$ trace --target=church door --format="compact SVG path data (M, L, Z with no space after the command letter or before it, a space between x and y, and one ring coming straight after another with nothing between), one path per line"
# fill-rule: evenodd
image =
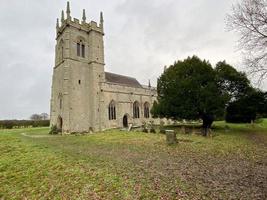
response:
M58 116L57 124L57 128L60 130L62 130L63 122L62 117L60 116Z
M128 127L128 119L127 115L124 115L123 120L123 127Z

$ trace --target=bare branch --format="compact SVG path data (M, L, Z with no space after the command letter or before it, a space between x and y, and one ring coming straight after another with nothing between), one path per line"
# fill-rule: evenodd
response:
M239 47L242 51L244 55L244 62L248 69L249 73L254 74L259 78L259 82L264 79L267 75L267 0L243 0L239 3L236 3L232 8L232 14L227 15L227 26L228 30L237 32L240 36L238 43Z

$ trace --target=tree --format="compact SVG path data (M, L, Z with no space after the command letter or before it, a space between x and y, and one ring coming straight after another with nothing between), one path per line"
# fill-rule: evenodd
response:
M155 116L171 118L175 120L180 119L184 119L193 120L201 118L203 121L204 135L207 135L207 132L216 116L222 116L224 112L225 99L222 96L219 86L216 81L216 74L211 65L208 61L202 60L195 56L189 57L183 61L179 61L175 63L167 69L165 71L158 80L157 91L158 89L158 104L154 104L154 108L152 110L152 114Z
M42 120L48 120L49 119L49 115L46 113L43 113L39 114L32 114L30 118L30 119L35 121Z
M252 73L260 75L260 82L267 74L267 13L267 4L266 0L242 0L241 3L237 3L233 6L232 13L227 16L227 25L230 30L235 31L240 34L239 46L243 51L245 57L244 58L245 63L249 68Z
M223 96L225 99L227 103L234 100L238 99L241 96L245 95L249 91L253 88L250 86L250 82L247 77L245 73L241 72L238 72L235 68L223 61L224 62L218 62L216 65L215 69L217 82L219 86Z
M226 116L225 118L227 122L237 123L241 123L241 122L245 123L254 122L258 115L259 116L263 116L267 114L267 93L257 90L254 89L244 96L234 101L229 104L226 110Z
M42 116L38 114L32 114L30 118L30 119L35 121L40 120L42 120Z
M40 114L41 120L48 120L49 116L47 113L42 113Z

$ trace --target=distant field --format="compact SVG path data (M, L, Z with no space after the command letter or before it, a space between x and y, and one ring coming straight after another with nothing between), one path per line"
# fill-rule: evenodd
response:
M179 144L172 146L165 145L165 135L134 132L125 132L116 130L84 136L48 136L48 128L0 130L0 199L129 199L267 199L267 119L254 125L246 124L227 124L223 122L215 122L214 138L206 138L196 135L178 133Z

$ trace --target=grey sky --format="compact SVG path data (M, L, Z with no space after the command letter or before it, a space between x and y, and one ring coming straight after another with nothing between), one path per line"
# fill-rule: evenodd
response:
M224 60L242 70L241 58L236 49L237 35L225 31L225 15L230 10L233 0L118 0L76 0L71 2L71 17L81 18L82 8L86 8L87 20L99 21L99 12L104 11L105 47L106 71L128 75L136 77L142 83L146 85L151 78L152 85L156 85L156 80L163 70L164 65L170 65L176 60L185 58L194 54L203 59L208 59L214 66L217 61ZM40 1L32 0L0 0L0 19L1 23L0 32L0 95L0 119L18 119L27 118L34 113L49 112L49 107L52 71L54 63L55 29L56 18L60 16L61 10L66 8L66 0L44 0ZM261 86L266 89L267 85Z

